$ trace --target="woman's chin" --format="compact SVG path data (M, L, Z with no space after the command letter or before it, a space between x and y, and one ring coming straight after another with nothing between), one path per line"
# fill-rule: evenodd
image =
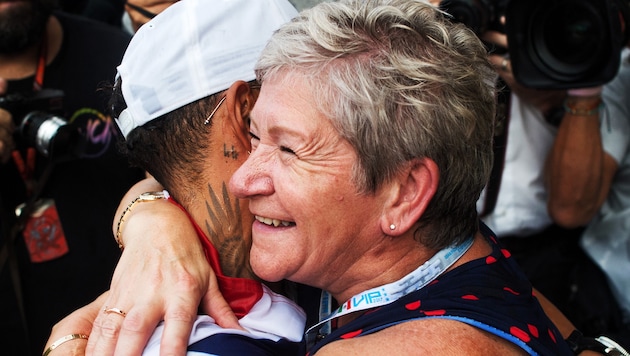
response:
M260 254L256 254L252 248L252 252L250 255L250 264L254 273L260 278L265 281L273 282L277 282L285 279L284 273L280 273L284 270L282 265L276 261L270 258L264 258Z

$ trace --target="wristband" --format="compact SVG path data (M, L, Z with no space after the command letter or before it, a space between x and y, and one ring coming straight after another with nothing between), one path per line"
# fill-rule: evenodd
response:
M135 204L142 202L154 201L156 200L167 199L169 196L168 191L164 190L163 191L151 192L146 192L141 194L130 202L129 204L122 213L119 220L117 224L116 232L115 236L115 240L121 250L125 248L124 247L121 237L121 227L123 222L126 215L132 208Z
M71 334L63 337L59 339L54 342L43 352L42 356L47 356L55 349L64 343L75 339L88 339L88 335L84 334Z
M566 113L576 116L594 116L598 114L603 107L603 103L600 103L597 107L590 109L574 108L567 106L566 104L564 108Z
M585 337L579 330L574 330L566 340L565 340L575 355L577 355L586 350L598 352L604 355L625 356L630 356L630 353L617 343L611 339L605 336L601 336L597 338Z
M604 336L600 336L594 339L596 340L605 347L604 354L607 355L630 356L630 352L629 352L616 342L608 337Z
M603 102L599 96L589 97L577 97L569 96L564 102L564 112L576 116L593 116L598 115L600 111L604 106Z
M578 355L582 352L586 350L595 351L604 354L605 349L603 345L593 338L589 338L584 336L580 331L574 330L565 341L566 341L569 346L575 355Z

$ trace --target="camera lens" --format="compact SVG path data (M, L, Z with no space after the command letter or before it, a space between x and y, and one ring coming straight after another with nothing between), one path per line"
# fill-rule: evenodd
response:
M34 147L42 154L48 157L51 153L53 149L53 144L61 139L57 136L61 128L67 125L67 121L60 117L46 113L35 111L27 114L23 119L20 126L20 131L22 136L26 141L27 145ZM59 135L62 136L61 141L65 135L64 135Z
M550 6L542 6L531 18L529 22L529 29L531 37L529 42L532 59L538 62L538 67L551 77L561 81L566 80L575 80L600 66L602 58L601 53L607 53L608 49L602 48L607 42L605 34L609 32L602 20L603 17L591 3L583 1L578 2L566 1Z

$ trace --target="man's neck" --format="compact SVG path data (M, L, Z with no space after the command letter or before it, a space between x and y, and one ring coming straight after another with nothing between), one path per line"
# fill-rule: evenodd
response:
M35 75L42 42L41 41L30 46L19 53L8 55L4 54L0 54L0 77L9 80L17 80L29 77ZM59 21L55 16L51 15L46 26L46 35L41 39L46 42L46 65L50 64L60 51L63 39L63 30Z
M224 274L231 277L251 278L255 277L249 265L249 255L252 218L246 205L228 192L226 183L222 182L215 185L209 184L205 187L197 190L204 193L186 202L181 202L184 207L203 231L216 249L221 259L220 263Z

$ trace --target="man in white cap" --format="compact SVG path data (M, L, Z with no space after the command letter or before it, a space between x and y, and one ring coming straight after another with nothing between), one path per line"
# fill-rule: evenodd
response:
M145 201L152 201L153 208L161 204L181 204L183 214L189 214L197 229L198 241L182 241L201 245L211 268L216 272L219 287L239 319L240 327L226 328L216 325L211 316L198 315L189 340L188 351L196 354L261 354L278 355L299 353L306 316L294 302L261 283L254 275L248 263L253 216L249 212L247 201L235 199L226 189L226 183L246 158L250 143L249 137L248 116L258 95L253 68L260 52L275 29L297 13L287 0L218 0L214 1L186 0L174 4L141 28L134 36L119 67L112 99L113 115L125 139L125 150L131 163L144 169L155 178L140 182L141 191L156 190L139 196L124 210L140 213ZM56 326L45 351L52 356L86 348L85 339L89 336L88 353L103 355L121 351L121 345L115 350L106 342L109 334L127 320L137 318L119 295L107 295L93 304L94 330L87 322L81 325L63 322ZM168 337L168 312L166 322L159 325L144 350L145 355L159 355L162 336ZM124 214L114 226L116 240L124 252ZM121 260L142 258L123 254ZM275 291L284 292L283 285L273 285ZM149 234L157 226L147 226L145 234ZM125 349L135 355L141 351ZM115 274L114 283L121 277Z

